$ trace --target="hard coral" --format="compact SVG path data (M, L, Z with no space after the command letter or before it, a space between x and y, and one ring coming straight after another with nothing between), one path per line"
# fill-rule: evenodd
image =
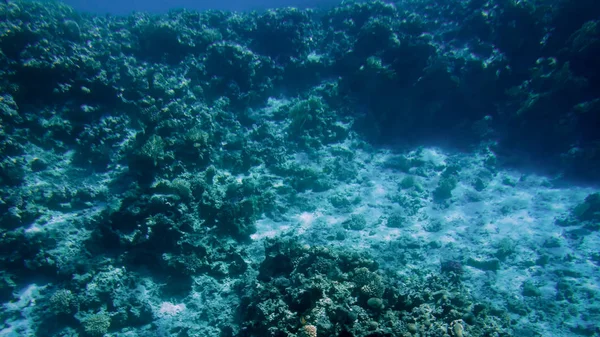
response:
M300 330L300 331L299 335L302 337L317 337L317 327L313 325L304 325Z

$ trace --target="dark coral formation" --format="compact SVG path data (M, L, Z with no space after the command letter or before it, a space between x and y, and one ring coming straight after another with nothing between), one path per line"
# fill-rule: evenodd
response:
M267 243L266 259L261 263L258 279L242 288L242 303L239 309L243 322L241 336L287 336L298 333L308 324L317 328L318 336L411 336L417 332L426 336L453 334L455 324L460 324L468 336L511 336L502 313L487 304L473 301L465 288L445 275L415 275L411 278L402 278L392 273L386 274L379 270L377 264L365 256L319 247L304 246L289 241L273 240Z

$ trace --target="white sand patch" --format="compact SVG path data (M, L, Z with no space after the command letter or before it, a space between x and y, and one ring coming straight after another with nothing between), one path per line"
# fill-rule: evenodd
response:
M437 166L447 165L446 164L447 156L440 151L440 149L434 148L425 148L421 153L420 159L431 163Z
M174 304L170 302L162 302L158 311L158 315L163 317L166 316L176 316L182 313L187 309L185 304L183 303L178 304Z
M374 198L381 198L385 196L388 192L387 190L384 186L380 184L376 184L373 189L372 195L370 195Z
M300 235L304 234L313 224L317 218L321 216L322 215L318 212L314 212L310 213L308 212L304 212L294 217L295 218L299 221L299 225L297 234Z

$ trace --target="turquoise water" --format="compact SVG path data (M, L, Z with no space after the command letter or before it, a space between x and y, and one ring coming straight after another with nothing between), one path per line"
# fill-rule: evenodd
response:
M167 13L95 14L54 2L11 1L0 4L0 327L0 336L84 336L347 337L422 336L600 336L600 200L599 177L600 61L600 6L592 1L489 1L342 2L331 8L276 8L258 12L179 9Z

